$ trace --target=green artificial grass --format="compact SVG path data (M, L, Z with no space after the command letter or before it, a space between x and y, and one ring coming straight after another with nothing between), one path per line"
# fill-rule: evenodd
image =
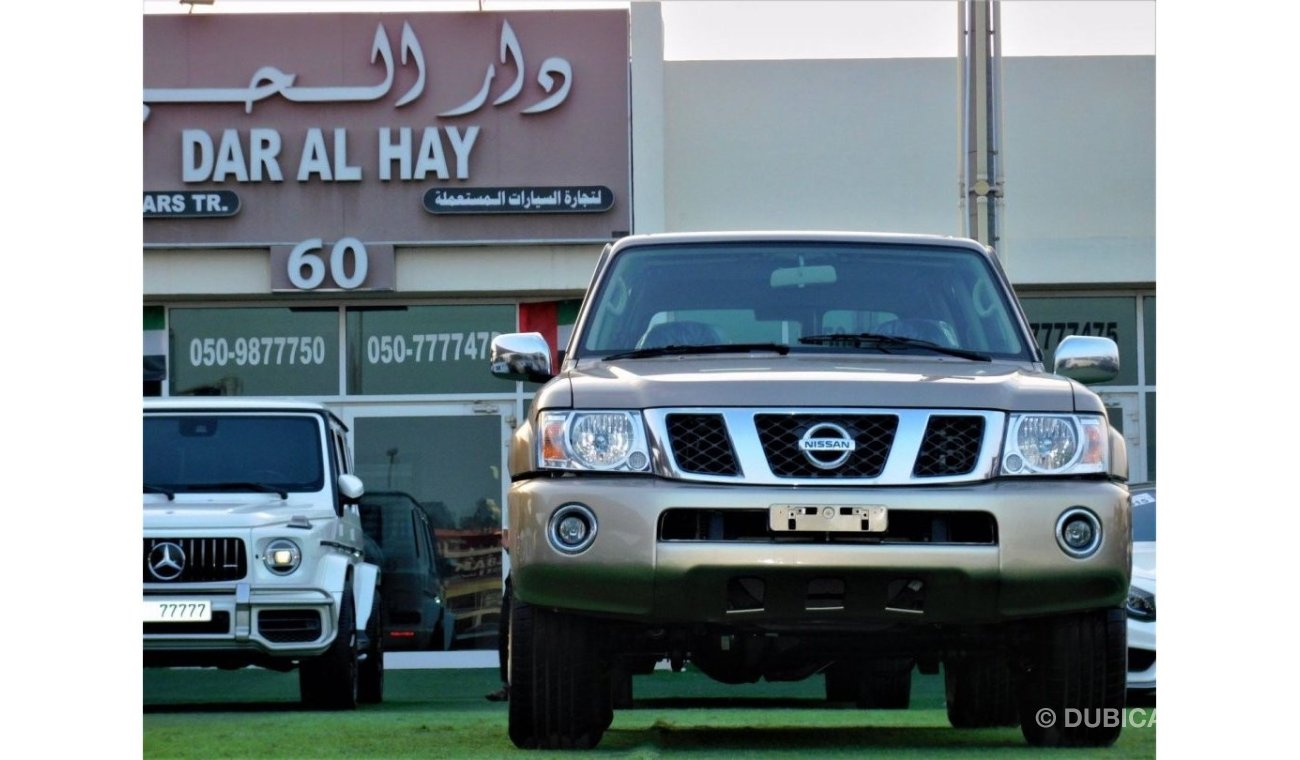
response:
M1154 758L1156 727L1126 728L1114 747L1082 750L1044 750L1027 747L1018 729L955 730L946 723L942 676L915 675L911 710L866 712L846 705L826 705L820 676L800 682L727 686L697 673L661 671L634 679L634 707L619 711L599 747L589 752L527 752L514 748L506 733L506 704L486 701L485 695L499 686L495 670L389 670L384 703L336 713L301 710L298 700L296 673L281 674L257 669L227 670L144 670L143 758L500 758L504 757L561 758L593 757L734 760L739 758L934 757L983 757L1010 753L1020 757L1059 757Z

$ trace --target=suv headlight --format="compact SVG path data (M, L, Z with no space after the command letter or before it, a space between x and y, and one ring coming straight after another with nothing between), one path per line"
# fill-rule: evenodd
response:
M1108 472L1109 452L1107 423L1104 417L1054 414L1013 414L1010 419L1004 444L1001 472L1005 475L1058 475Z
M268 543L263 553L263 561L268 570L278 575L287 575L295 571L301 563L302 556L300 548L294 541L287 539L275 539Z
M623 411L571 411L543 413L540 418L538 441L538 461L541 467L553 469L646 472L651 468L644 422L639 412Z

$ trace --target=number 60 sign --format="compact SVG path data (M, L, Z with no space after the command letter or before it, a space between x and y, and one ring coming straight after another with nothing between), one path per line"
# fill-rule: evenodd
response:
M330 244L319 238L307 239L294 246L271 246L271 290L278 292L388 290L394 289L394 253L392 244L367 245L353 237L344 237Z

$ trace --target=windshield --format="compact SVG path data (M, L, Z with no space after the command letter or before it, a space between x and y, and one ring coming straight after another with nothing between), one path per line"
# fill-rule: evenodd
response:
M160 415L145 415L143 431L143 478L146 490L164 489L171 492L262 491L316 492L324 487L321 421L314 416L218 415L208 414Z
M929 246L807 242L749 242L643 246L625 249L616 257L592 298L577 356L599 357L671 346L737 346L738 350L761 350L761 346L789 347L791 353L859 352L908 354L925 350L923 344L1030 362L1032 355L1018 328L1013 306L988 261L972 250ZM862 336L894 336L904 341L832 340L829 336Z
M1134 541L1156 541L1156 505L1155 490L1134 490L1131 495L1132 515L1132 532Z

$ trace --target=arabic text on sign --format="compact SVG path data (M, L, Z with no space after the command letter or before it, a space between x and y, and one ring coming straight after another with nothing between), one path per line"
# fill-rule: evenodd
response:
M579 187L534 187L443 189L431 189L425 193L424 206L432 214L517 213L574 213L607 211L613 205L613 192L602 186L583 186Z
M254 104L276 95L292 102L317 103L364 102L382 99L393 87L396 64L386 28L381 23L377 26L371 49L370 62L374 65L381 58L385 73L383 81L373 85L351 86L332 85L316 86L297 86L297 74L288 73L274 66L262 66L253 73L246 87L189 88L144 88L144 119L148 119L151 104L202 103L242 104L246 113L252 113ZM565 58L547 57L540 66L536 80L549 96L521 111L526 115L542 113L556 108L566 100L573 84L572 65ZM426 61L419 41L409 23L403 22L399 48L402 65L415 65L418 79L395 103L395 107L405 106L420 96L426 87ZM522 90L526 69L522 47L509 21L504 21L500 36L500 63L504 65L509 59L516 71L516 78L506 91L493 101L493 106L500 106L514 99ZM496 72L496 64L489 64L481 89L466 102L439 115L445 117L459 116L478 110L486 103ZM563 79L557 90L556 75Z

